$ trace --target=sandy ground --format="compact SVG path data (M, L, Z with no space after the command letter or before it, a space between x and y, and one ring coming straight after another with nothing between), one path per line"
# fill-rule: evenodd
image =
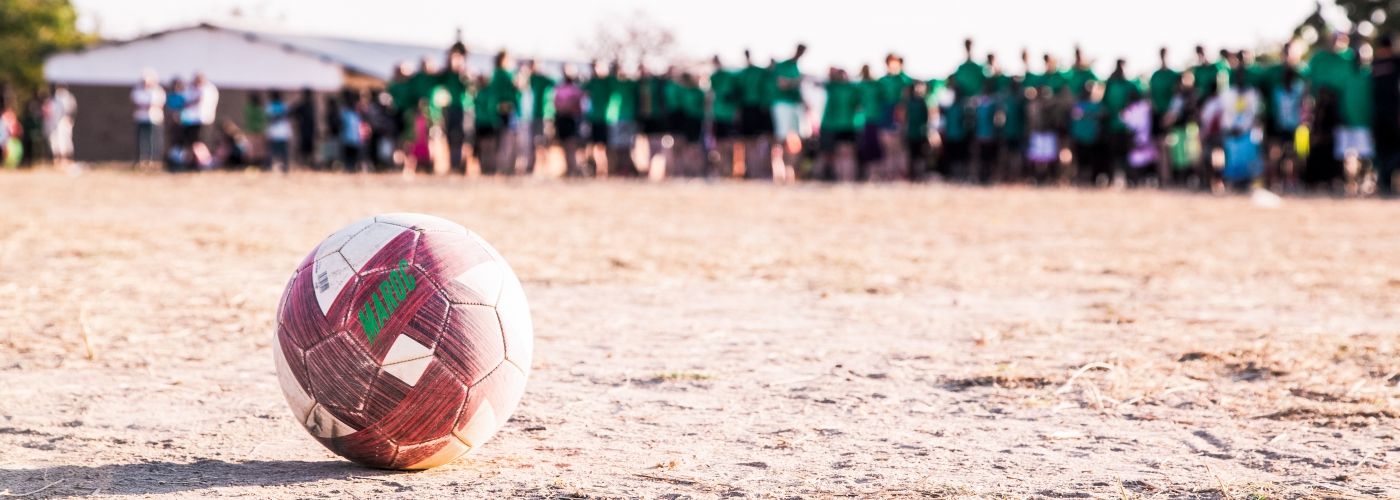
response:
M682 183L512 182L341 176L228 174L192 176L42 172L0 174L0 493L38 497L103 496L292 498L621 497L1400 497L1400 204L1365 200L1290 199L1278 210L1257 209L1245 198L1138 192L889 186L841 187ZM521 275L536 318L536 364L525 399L509 426L477 454L434 471L401 473L362 469L325 452L293 419L277 386L270 350L276 301L292 268L326 233L367 214L406 209L455 219L491 240Z

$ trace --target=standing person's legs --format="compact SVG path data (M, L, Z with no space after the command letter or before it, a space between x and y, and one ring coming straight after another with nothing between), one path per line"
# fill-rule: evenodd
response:
M449 171L454 174L459 173L465 175L467 171L464 157L465 133L460 126L452 126L446 131L448 152L450 165Z
M148 122L139 122L136 128L136 136L137 148L136 163L140 165L151 161L155 150L153 141L154 135L153 125Z
M1386 198L1390 198L1394 196L1394 173L1400 161L1400 150L1388 147L1383 149L1378 149L1376 157L1376 194L1381 197Z

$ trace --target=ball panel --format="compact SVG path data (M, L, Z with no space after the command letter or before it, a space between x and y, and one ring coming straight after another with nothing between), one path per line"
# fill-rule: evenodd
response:
M507 272L500 300L497 305L496 309L504 336L506 356L528 375L532 363L533 353L533 325L527 301L522 286L513 272Z
M317 260L333 252L339 251L351 238L359 233L375 222L373 217L367 217L353 222L348 225L343 227L330 235L319 244L314 252Z
M411 470L421 470L435 467L449 463L472 450L453 435L449 435L448 437L427 443L401 446L398 456L395 461L395 467Z
M412 236L417 233L399 226L377 223L373 223L347 241L339 252L356 272L364 271L368 263L379 254L384 253L399 255L403 253L387 247L392 243L401 240L401 236ZM411 248L411 237L409 244Z
M320 438L335 438L345 436L353 433L357 430L342 420L333 415L324 405L316 404L312 408L303 423L306 429L314 436Z
M360 420L370 425L378 422L395 410L407 396L412 387L393 375L381 370L375 374L374 379L366 392L365 407L359 412Z
M307 268L296 274L288 285L285 302L279 320L279 334L284 335L301 349L305 349L323 340L332 330L328 320L318 304L312 285L312 269Z
M505 273L502 268L495 260L483 262L452 278L451 283L466 287L472 294L458 296L465 300L472 300L479 298L481 302L472 302L487 305L495 305L499 299Z
M477 447L483 444L509 420L523 393L526 381L525 374L509 362L500 365L485 378L469 388L467 402L462 414L469 417L458 420L455 434L471 447Z
M365 429L348 435L332 439L318 438L322 444L334 452L346 458L366 466L380 468L393 468L398 449L396 442L374 429Z
M310 393L317 402L335 412L337 416L349 422L357 428L366 427L365 423L356 418L356 413L363 409L369 384L378 370L378 364L350 338L348 333L341 331L329 337L306 351L307 376Z
M493 299L453 280L481 264L493 262L493 258L465 234L424 233L419 241L416 264L440 287L448 300L454 303L495 304Z
M417 383L397 405L394 409L369 428L383 435L391 437L398 443L420 443L436 440L448 435L454 430L458 415L467 398L467 389L465 384L439 362L431 362Z
M328 315L331 308L344 289L353 284L352 281L356 278L354 270L341 254L333 252L316 260L312 268L313 285L316 301L322 313Z
M392 213L379 215L374 218L377 222L425 231L434 231L464 234L468 231L461 225L443 218L417 213Z
M443 336L439 339L436 357L464 379L474 384L505 359L504 343L495 310L489 306L469 305L454 305L450 308Z
M305 421L315 403L296 374L304 372L305 366L302 358L303 354L301 350L295 346L290 344L290 340L279 334L274 339L272 348L278 381L286 399L293 413L299 421Z

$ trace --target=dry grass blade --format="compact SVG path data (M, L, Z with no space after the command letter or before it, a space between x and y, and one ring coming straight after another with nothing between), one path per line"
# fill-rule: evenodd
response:
M87 360L94 360L96 356L91 339L88 317L88 307L86 303L80 304L79 319L79 323L81 335L83 342Z
M1075 381L1081 376L1090 370L1095 369L1101 369L1111 371L1117 368L1113 365L1101 362L1094 362L1085 365L1077 370L1062 386L1055 391L1055 394L1062 394L1068 392L1072 387Z

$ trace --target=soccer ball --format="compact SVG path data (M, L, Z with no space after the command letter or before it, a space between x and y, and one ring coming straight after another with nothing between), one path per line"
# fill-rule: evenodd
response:
M422 214L386 214L358 221L325 238L300 264L287 285L279 306L274 356L280 385L296 418L318 441L339 455L372 468L423 469L445 464L483 445L506 422L522 396L531 365L533 343L532 324L524 293L514 272L496 250L476 234L450 221Z

